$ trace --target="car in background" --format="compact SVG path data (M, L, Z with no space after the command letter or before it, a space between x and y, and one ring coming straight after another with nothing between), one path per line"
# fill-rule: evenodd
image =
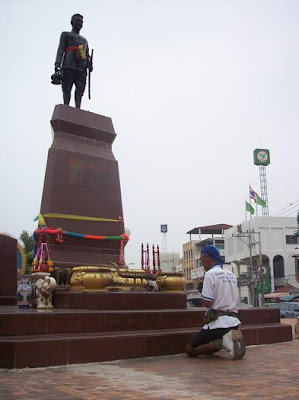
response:
M238 304L237 302L237 308L240 309L248 309L254 307L251 305L243 302L239 302Z
M283 302L281 303L280 304L280 317L283 318L298 318L299 316L299 302Z
M272 308L279 309L280 307L280 303L265 303L264 302L263 307Z
M188 295L187 300L187 307L203 307L202 302L203 304L203 301L200 294L198 293L192 293Z

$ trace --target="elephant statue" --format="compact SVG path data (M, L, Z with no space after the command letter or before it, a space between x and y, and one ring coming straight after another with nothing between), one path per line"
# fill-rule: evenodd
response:
M52 294L55 289L57 285L56 280L52 277L47 276L43 279L37 279L35 288L36 286L37 305L37 309L50 309L54 308L52 302Z

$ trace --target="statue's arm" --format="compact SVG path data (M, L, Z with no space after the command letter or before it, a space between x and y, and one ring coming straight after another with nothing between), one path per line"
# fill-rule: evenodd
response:
M57 71L57 69L60 69L62 64L64 54L66 46L67 46L67 32L62 32L60 38L60 40L57 52L55 63L55 71Z

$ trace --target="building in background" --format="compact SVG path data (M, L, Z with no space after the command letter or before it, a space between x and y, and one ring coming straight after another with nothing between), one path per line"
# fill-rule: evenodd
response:
M181 261L179 253L173 252L161 252L160 255L161 268L163 272L179 272L177 269Z
M274 299L290 293L291 289L299 286L296 279L299 273L298 256L299 238L294 236L294 232L298 229L296 218L290 217L255 217L225 231L225 255L226 261L234 264L237 272L239 284L240 297L242 301L249 302L254 305L259 305L262 294L267 299Z
M217 224L208 226L196 227L187 232L190 240L183 244L183 269L186 280L186 293L196 290L202 281L204 274L204 269L200 261L201 249L205 246L211 244L217 246L220 250L221 256L225 257L224 248L224 233L227 229L232 228L232 225L224 224ZM194 240L194 236L191 235L197 235L197 240Z

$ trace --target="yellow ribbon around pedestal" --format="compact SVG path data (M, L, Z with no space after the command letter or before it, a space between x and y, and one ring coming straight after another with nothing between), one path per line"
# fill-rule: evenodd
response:
M103 222L122 222L122 218L116 219L103 218L87 216L74 215L66 214L52 213L48 213L43 215L40 214L39 219L39 221L43 220L44 224L42 225L46 225L44 220L44 216L46 218L56 218L63 219L82 220L86 221Z

